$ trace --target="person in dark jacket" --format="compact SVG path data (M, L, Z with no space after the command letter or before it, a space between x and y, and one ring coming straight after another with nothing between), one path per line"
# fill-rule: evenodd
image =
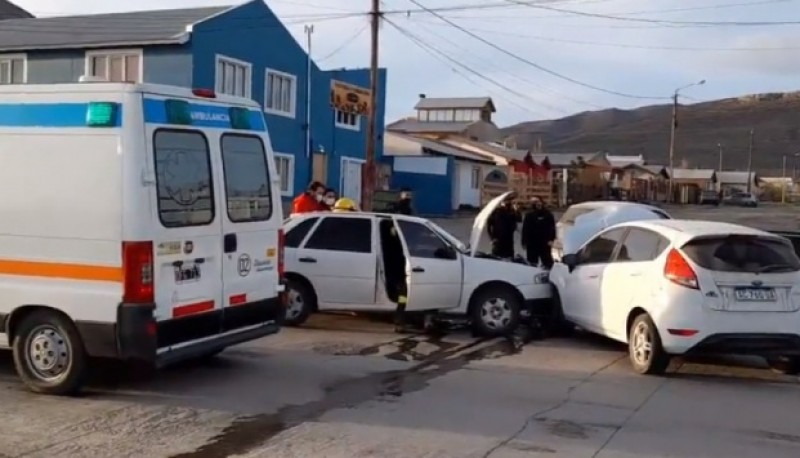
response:
M412 192L408 189L404 189L401 191L400 200L396 204L396 212L400 214L407 215L413 215L412 200Z
M505 259L510 259L515 257L514 237L520 217L513 205L512 200L508 199L499 205L490 216L487 222L487 230L492 243L492 255Z
M556 226L554 216L544 205L540 198L534 197L531 201L533 209L525 215L523 221L521 239L523 248L525 248L528 262L534 265L538 265L540 261L543 266L547 269L551 268L553 264L552 252L551 251L553 243L556 238Z

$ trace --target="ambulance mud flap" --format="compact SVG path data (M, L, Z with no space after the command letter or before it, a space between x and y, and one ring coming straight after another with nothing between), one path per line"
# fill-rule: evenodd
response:
M122 303L118 308L117 331L118 358L140 360L155 363L157 347L157 326L153 314L155 304L140 305L142 304L131 305Z

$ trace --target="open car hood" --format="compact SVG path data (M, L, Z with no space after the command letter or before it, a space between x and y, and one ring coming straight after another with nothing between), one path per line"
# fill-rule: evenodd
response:
M617 206L615 207L601 208L579 216L572 227L565 227L562 240L563 248L563 254L574 254L583 245L602 230L614 225L626 222L659 219L657 215L647 206Z
M474 257L479 252L489 252L488 246L490 242L486 230L488 220L493 211L506 199L514 192L506 192L490 201L479 213L474 220L470 238L470 255Z

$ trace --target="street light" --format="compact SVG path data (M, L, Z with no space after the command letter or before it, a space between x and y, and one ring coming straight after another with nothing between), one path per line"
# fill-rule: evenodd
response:
M668 201L672 203L673 199L674 161L675 133L677 125L677 119L678 99L680 91L696 86L704 85L706 82L705 78L695 83L690 84L678 88L674 91L673 98L672 120L670 140L669 153L669 168L670 172L669 183L669 192Z

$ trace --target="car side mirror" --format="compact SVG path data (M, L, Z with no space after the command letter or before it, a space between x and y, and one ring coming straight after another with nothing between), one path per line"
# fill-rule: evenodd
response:
M575 254L567 254L562 257L562 263L566 265L568 268L569 272L572 272L578 264L578 256Z
M455 251L449 247L441 247L436 249L434 253L434 257L440 259L454 260L457 259L457 255Z

